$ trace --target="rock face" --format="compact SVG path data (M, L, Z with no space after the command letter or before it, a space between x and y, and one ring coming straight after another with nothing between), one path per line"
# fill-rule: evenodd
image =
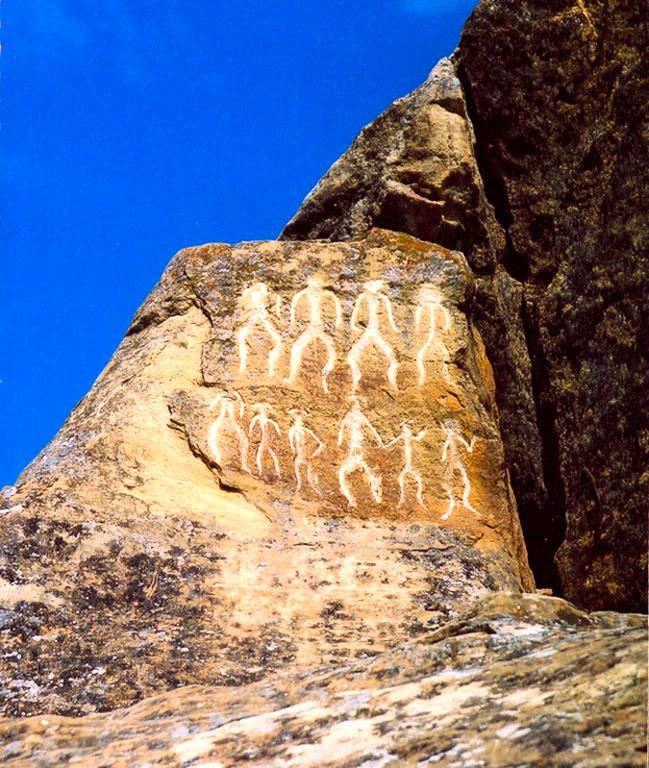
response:
M512 766L532 765L639 766L646 765L646 621L641 616L606 613L586 615L560 599L527 595L497 594L425 638L398 646L378 656L319 671L279 674L272 680L231 689L194 686L160 695L127 709L80 719L51 716L4 721L0 726L0 759L11 768L44 767L75 763L88 768L107 766L190 766L209 768L220 766L358 767L439 765Z
M494 368L502 434L532 565L539 582L590 608L646 610L646 524L649 440L646 400L649 379L646 295L649 235L646 224L649 186L649 99L647 10L643 3L576 0L559 3L498 1L481 3L467 23L452 63L441 61L421 88L393 105L362 133L310 194L281 236L291 238L358 236L374 223L463 250L476 276L475 320ZM551 561L558 548L557 575Z
M262 677L278 668L347 660L376 653L453 615L458 598L467 603L495 590L533 589L498 431L491 370L470 316L474 284L463 256L404 235L376 230L365 239L342 244L277 242L204 246L179 252L135 318L128 335L87 397L77 407L55 439L19 478L17 489L5 498L1 539L5 643L3 695L7 712L25 714L42 709L73 713L114 707L182 683L238 683Z
M646 18L621 2L484 0L469 21L453 62L443 59L420 89L397 102L364 131L309 196L280 241L200 246L177 253L105 370L50 444L0 497L0 699L6 719L0 724L0 762L10 766L274 766L519 766L523 765L638 766L646 764L646 616L605 612L587 614L564 600L535 593L509 475L510 471L536 573L583 605L643 609L644 505L649 439L646 408L648 328L642 285L647 285L648 114Z
M557 558L564 595L583 606L646 611L647 496L649 481L649 413L647 393L649 382L649 316L646 298L649 279L649 43L648 11L646 2L575 0L557 3L500 1L480 4L465 27L455 62L468 96L487 190L507 235L506 265L511 274L524 285L523 317L529 348L548 485L557 515L565 515L567 530Z

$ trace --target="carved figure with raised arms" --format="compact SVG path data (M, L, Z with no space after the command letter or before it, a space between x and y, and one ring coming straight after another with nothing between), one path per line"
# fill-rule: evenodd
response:
M404 421L401 426L402 430L398 436L386 444L386 448L389 448L401 440L403 441L404 461L404 466L399 475L398 479L400 490L400 495L398 506L404 506L406 499L406 479L409 475L414 479L417 485L416 498L418 503L425 508L425 506L422 495L423 485L421 475L414 469L412 461L413 451L413 442L422 440L428 430L425 429L414 435L409 425Z

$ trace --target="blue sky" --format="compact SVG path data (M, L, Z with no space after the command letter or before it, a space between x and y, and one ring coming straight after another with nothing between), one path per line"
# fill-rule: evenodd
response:
M177 249L194 244L274 238L322 174L348 146L360 129L394 100L420 85L439 58L452 53L474 0L381 0L349 2L185 0L181 3L162 0L6 0L2 5L0 176L0 246L2 298L0 305L0 486L13 482L20 471L54 435L70 411L91 385L122 338L130 320Z

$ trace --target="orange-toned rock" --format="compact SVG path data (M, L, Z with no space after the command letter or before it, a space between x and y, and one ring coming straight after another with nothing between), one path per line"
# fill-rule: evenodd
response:
M340 244L263 242L190 248L179 253L136 316L129 333L102 375L52 442L5 495L0 543L10 639L4 662L6 712L21 714L47 709L72 713L117 706L178 684L240 682L258 679L279 667L316 665L375 654L455 613L458 598L465 604L495 590L533 589L500 443L490 367L471 321L472 281L463 256L408 236L376 230L364 240ZM30 680L30 696L20 686Z

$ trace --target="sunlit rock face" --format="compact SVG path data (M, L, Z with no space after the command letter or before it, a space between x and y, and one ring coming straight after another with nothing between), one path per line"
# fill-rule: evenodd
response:
M77 407L54 440L20 477L17 490L6 493L0 537L11 653L3 658L7 683L3 691L7 711L20 715L44 708L74 713L117 706L178 684L240 682L261 678L280 667L339 662L377 653L455 614L457 601L471 602L495 590L533 589L500 441L491 370L471 318L473 283L463 255L406 236L375 229L366 239L341 244L264 242L194 247L178 253L137 315L125 339L87 397ZM30 679L29 697L20 685Z
M649 459L646 393L649 382L647 294L649 167L649 75L646 3L629 0L615 2L520 0L484 0L468 19L454 57L439 62L422 86L392 104L367 127L321 179L286 226L281 236L288 239L361 237L372 225L405 232L463 252L476 278L474 317L494 370L502 439L532 566L538 582L590 609L647 610L647 469Z

